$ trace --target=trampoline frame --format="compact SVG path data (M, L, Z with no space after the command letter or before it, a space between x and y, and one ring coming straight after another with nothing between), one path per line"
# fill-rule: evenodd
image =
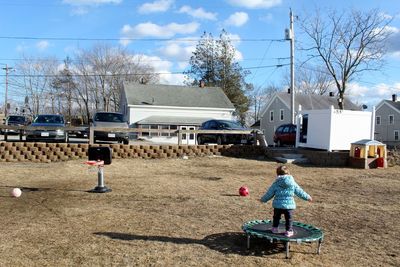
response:
M289 258L290 252L290 242L296 242L297 244L304 243L318 242L317 247L317 254L320 254L321 247L323 240L324 235L322 230L313 226L309 224L305 224L297 221L293 222L293 226L307 229L310 233L309 237L303 238L296 238L296 234L292 237L287 237L283 234L273 234L272 232L252 229L253 226L260 224L272 224L272 220L252 220L254 221L249 221L243 224L242 229L247 235L247 249L250 249L250 241L251 237L263 238L268 240L272 243L275 241L285 242L286 258Z

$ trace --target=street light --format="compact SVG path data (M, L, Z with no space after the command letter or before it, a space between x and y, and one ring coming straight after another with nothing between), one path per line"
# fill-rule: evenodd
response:
M6 118L8 114L7 115L8 111L8 74L9 70L13 70L13 68L12 67L8 67L8 66L9 65L5 64L6 67L1 68L6 71L6 75L5 78L6 76L5 87L5 105L4 109L6 110L4 110L5 118Z

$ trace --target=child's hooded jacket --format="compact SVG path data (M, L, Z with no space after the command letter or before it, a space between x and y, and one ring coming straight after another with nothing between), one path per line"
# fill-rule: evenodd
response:
M296 204L294 200L294 195L305 200L309 200L310 196L295 182L294 178L290 175L279 175L271 186L266 193L262 196L261 201L266 202L275 197L272 204L273 208L284 209L296 209Z

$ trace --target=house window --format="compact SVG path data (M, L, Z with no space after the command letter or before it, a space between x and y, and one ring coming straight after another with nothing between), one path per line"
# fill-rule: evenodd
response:
M395 141L399 141L399 131L398 130L394 130L394 139Z
M178 128L177 125L170 125L170 130L175 130L175 132ZM177 133L170 133L171 138L173 136L177 136Z
M284 110L282 109L280 109L280 121L283 121L284 119Z
M147 125L143 124L145 125L140 125L140 128L143 129L150 129L150 125ZM149 132L146 132L144 131L139 134L142 136L149 136L150 135Z
M158 125L152 125L151 124L150 129L154 130L158 130ZM150 132L150 136L159 136L159 132Z
M380 116L376 116L376 125L380 125L381 123L381 117Z
M169 130L169 125L160 125L160 129L163 130ZM161 136L163 136L168 137L169 135L169 133L167 132L161 132Z
M394 124L394 115L389 115L389 123L390 125Z
M270 122L273 122L274 120L274 111L270 111Z

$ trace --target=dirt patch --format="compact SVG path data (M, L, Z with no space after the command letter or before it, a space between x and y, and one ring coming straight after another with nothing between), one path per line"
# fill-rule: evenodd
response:
M291 171L300 185L313 196L314 202L310 203L298 199L295 220L311 224L322 229L326 235L320 256L316 254L316 244L294 244L291 248L291 258L286 260L282 244L272 244L260 239L253 242L250 250L246 250L246 238L240 227L248 220L272 218L271 203L263 204L257 201L274 179L277 163L273 162L222 157L179 159L115 159L113 164L105 167L105 183L114 191L104 194L94 194L85 192L97 185L97 173L89 170L81 161L72 161L46 164L22 163L0 163L2 174L0 182L1 237L0 250L0 266L211 266L379 266L400 266L398 234L400 230L400 189L399 166L386 169L365 170L345 168L324 168L308 166L290 166ZM22 187L23 193L20 198L10 198L9 193L13 187ZM250 197L240 197L237 190L243 185L247 185L250 190Z

